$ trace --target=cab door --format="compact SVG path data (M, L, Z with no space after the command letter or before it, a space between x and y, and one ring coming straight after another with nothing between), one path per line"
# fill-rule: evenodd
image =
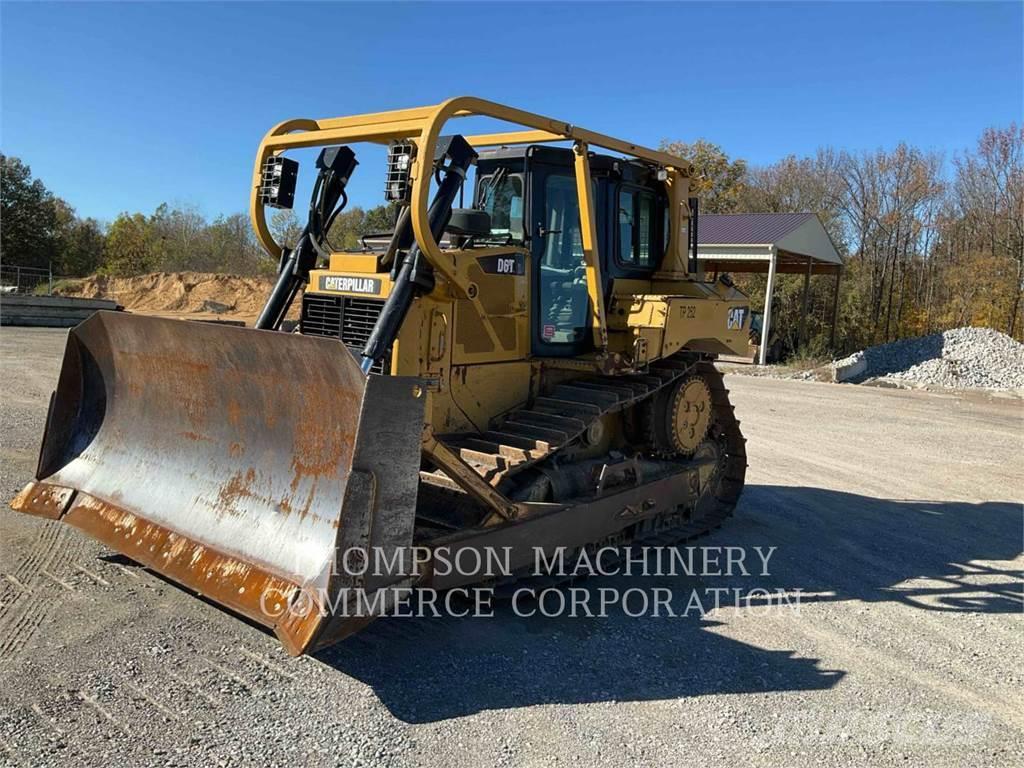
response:
M531 233L532 261L534 266L532 311L533 355L544 357L562 357L575 356L593 349L590 303L581 234L581 225L574 169L570 166L534 162L531 166Z

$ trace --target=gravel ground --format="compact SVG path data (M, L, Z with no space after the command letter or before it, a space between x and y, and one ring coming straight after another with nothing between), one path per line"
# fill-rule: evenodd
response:
M868 367L859 379L883 378L929 386L962 389L976 388L1002 390L1024 390L1024 345L993 329L963 327L923 337L902 340L869 348L837 362L836 366L848 365L864 357Z
M613 608L606 618L520 618L502 605L487 619L385 619L319 656L291 660L268 635L111 554L70 527L0 510L0 765L616 766L735 765L837 766L842 765L1003 766L1024 764L1022 568L1022 403L978 393L943 394L728 376L752 462L737 517L699 543L703 546L776 547L768 577L595 577L586 588L655 584L681 592L712 587L802 590L799 611L756 601L684 618L632 618ZM31 475L48 397L58 366L64 332L5 328L0 334L0 487L9 499Z

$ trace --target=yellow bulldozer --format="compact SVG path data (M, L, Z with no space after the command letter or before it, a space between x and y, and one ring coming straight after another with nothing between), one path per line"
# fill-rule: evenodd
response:
M749 300L728 281L706 281L696 256L698 207L689 194L691 165L683 159L556 120L476 98L458 97L434 106L330 119L293 119L275 126L257 152L251 192L252 225L265 250L279 260L278 278L254 329L100 311L71 331L45 427L36 477L12 502L14 509L71 524L135 561L273 630L290 653L305 653L338 641L394 605L382 599L371 612L351 611L351 600L402 588L443 590L500 579L493 573L437 565L486 561L485 551L507 552L508 578L534 573L537 550L580 552L638 542L671 543L705 532L730 515L742 491L746 465L744 443L714 358L747 350ZM385 196L395 212L393 231L363 238L356 252L339 252L329 243L330 226L347 201L345 186L358 167L353 144L386 147ZM293 207L299 166L287 151L320 147L307 224L293 249L274 241L266 209ZM470 135L442 132L447 124L468 117L499 122L504 132ZM302 311L294 332L281 328L296 299ZM370 552L390 568L369 568Z

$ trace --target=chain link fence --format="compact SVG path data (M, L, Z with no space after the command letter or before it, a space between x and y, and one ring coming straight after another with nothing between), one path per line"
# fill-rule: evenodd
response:
M0 265L0 293L5 295L18 294L51 295L55 284L63 278L56 275L49 269L4 265Z

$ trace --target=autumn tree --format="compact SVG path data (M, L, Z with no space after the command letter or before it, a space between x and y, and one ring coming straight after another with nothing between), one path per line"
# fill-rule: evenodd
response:
M807 156L787 156L767 166L751 167L708 141L664 142L661 148L693 162L692 189L705 213L768 212L812 212L818 215L845 260L840 299L838 352L964 325L987 325L1021 338L1024 327L1024 128L1015 125L984 130L975 146L947 162L942 155L906 145L855 154L825 147ZM152 214L122 213L106 231L95 219L80 219L72 207L52 194L19 159L0 155L2 190L0 257L5 263L53 268L56 273L83 274L96 270L125 276L151 270L198 270L251 274L272 273L278 265L261 250L244 213L207 220L195 206L159 206ZM391 205L366 209L355 206L339 213L330 226L328 247L333 250L359 249L362 236L391 231L397 210ZM802 275L780 275L776 285L775 326L795 349L802 308ZM828 338L833 281L811 280L809 329L810 347L822 351ZM275 211L269 225L277 242L293 248L304 227L292 210ZM754 274L736 277L741 286L752 293L752 306L760 307L765 277Z
M148 223L154 243L160 243L159 251L155 253L153 267L165 271L175 271L190 270L205 271L213 260L210 251L207 222L196 206L171 207L163 202L149 218Z
M294 248L297 243L303 229L294 211L290 209L279 209L274 212L270 219L269 226L271 233L278 244L287 248Z
M732 159L717 145L701 138L691 143L676 141L662 141L661 151L684 158L693 164L694 170L690 182L691 194L700 198L700 211L708 213L733 213L740 210L747 169L747 163L741 159Z
M955 160L956 175L953 190L955 210L961 221L951 223L960 227L960 249L975 255L999 287L995 293L988 293L988 298L996 305L1001 316L998 323L1011 336L1020 328L1024 280L1024 126L1011 125L1004 129L988 128L979 139L976 149Z

